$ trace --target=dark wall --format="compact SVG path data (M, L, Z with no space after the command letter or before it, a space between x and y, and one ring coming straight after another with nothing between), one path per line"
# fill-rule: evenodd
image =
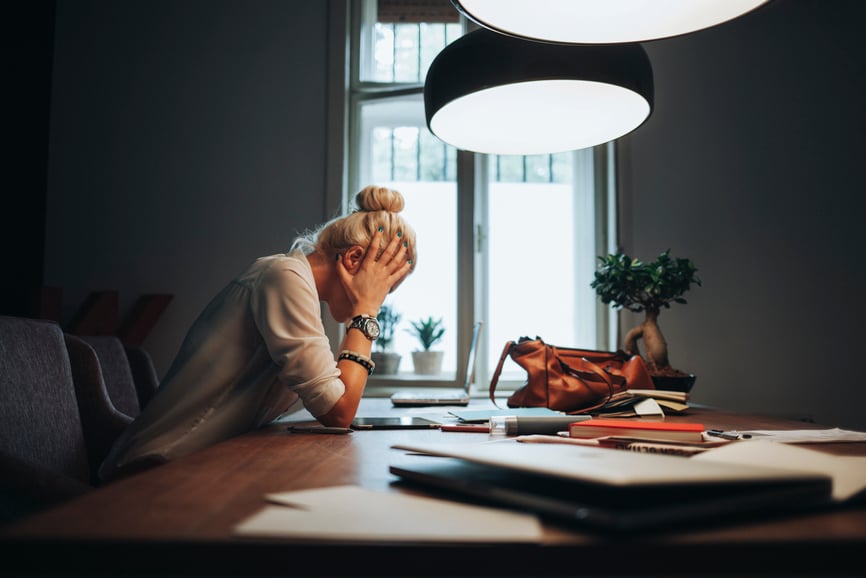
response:
M121 318L141 293L169 293L175 296L145 343L162 373L173 358L186 330L210 297L258 256L286 251L297 233L324 220L327 30L327 2L204 0L62 0L58 3L48 191L45 284L63 288L64 318L69 319L91 291L119 290Z
M647 123L621 142L625 224L623 232L626 249L646 260L671 247L673 255L694 259L704 284L687 294L689 305L675 305L659 319L670 348L672 365L698 374L694 394L697 401L725 407L812 418L820 422L866 428L866 393L859 350L864 345L866 270L861 262L866 240L866 172L862 169L866 151L866 49L862 40L862 24L866 19L866 4L858 0L775 0L766 7L739 20L681 38L645 43L656 74L656 108Z
M0 315L31 316L35 309L34 298L43 284L43 259L45 228L46 173L49 142L49 118L52 72L55 2L49 0L31 2L20 0L4 6L4 18L8 24L3 34L4 134L4 182L0 205L0 245L3 255L2 276L0 280Z

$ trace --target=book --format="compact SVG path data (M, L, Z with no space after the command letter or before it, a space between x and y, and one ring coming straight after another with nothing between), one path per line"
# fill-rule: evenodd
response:
M630 437L645 439L656 439L680 441L692 441L699 442L703 440L704 425L695 423L681 423L638 421L626 419L592 419L570 423L568 429L569 437L578 438L596 438L609 436Z

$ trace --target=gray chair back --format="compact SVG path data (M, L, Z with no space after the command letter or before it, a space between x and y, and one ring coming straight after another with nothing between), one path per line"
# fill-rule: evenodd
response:
M86 446L69 359L62 329L55 322L15 317L0 316L0 517L8 521L90 490L91 477Z
M105 366L94 347L83 337L66 334L65 339L71 365L74 384L86 443L93 483L97 483L99 467L107 455L116 439L133 420L138 413L135 389L129 370L119 372L120 380L112 384L117 399L135 415L130 415L117 408L112 397L106 375L110 375L121 364L120 360L112 358L105 360ZM114 353L108 353L109 357L117 354L117 350L106 340L98 340L101 349ZM125 353L118 341L120 355L125 361Z
M91 346L96 353L104 382L110 400L117 410L133 418L141 412L134 378L124 345L117 336L77 336Z

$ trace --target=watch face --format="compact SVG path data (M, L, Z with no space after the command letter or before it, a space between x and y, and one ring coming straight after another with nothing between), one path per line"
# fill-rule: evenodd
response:
M375 319L366 319L365 322L365 334L369 336L370 339L375 339L379 337L380 329L378 323Z

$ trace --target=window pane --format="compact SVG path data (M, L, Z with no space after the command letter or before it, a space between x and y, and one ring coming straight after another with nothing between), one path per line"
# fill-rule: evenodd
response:
M403 316L395 333L394 350L402 355L400 374L405 377L413 375L411 352L421 345L408 331L411 322L429 317L442 318L446 332L436 348L445 352L441 379L453 379L456 371L457 353L457 236L456 151L429 133L424 123L423 103L420 97L414 99L388 100L362 103L360 108L359 187L372 183L400 190L407 201L403 214L416 231L418 239L418 262L415 272L385 301Z
M394 28L394 24L386 24L376 23L374 29L374 45L372 57L373 61L372 79L381 82L392 82L394 79L394 53L395 47Z
M417 339L406 331L410 326L410 322L429 317L443 318L445 333L442 340L436 348L445 351L442 377L454 377L456 366L457 327L456 228L456 184L452 182L404 181L394 181L380 184L399 190L406 199L405 217L415 230L418 240L418 262L415 272L386 301L403 315L401 324L395 335L395 350L402 355L401 373L412 372L411 351L421 349Z
M552 182L551 174L552 162L551 155L534 155L525 157L525 180L528 182L538 182L543 183Z
M418 172L419 148L419 129L416 127L397 127L393 132L394 165L393 170L394 177L391 180L404 181L413 181L417 180Z
M565 346L575 343L575 282L570 267L575 261L574 210L572 186L567 184L490 183L488 196L489 286L487 322L489 342L488 371L492 371L498 361L505 343L526 336L533 338L540 335L546 342ZM501 380L518 379L526 373L510 360L504 367Z
M420 44L419 40L420 32L418 24L396 24L395 29L394 82L418 82L420 78Z
M376 22L373 26L373 46L370 54L365 57L369 61L362 63L361 70L367 71L371 78L362 79L383 83L423 83L430 63L443 48L462 34L462 26L458 23L402 23Z

